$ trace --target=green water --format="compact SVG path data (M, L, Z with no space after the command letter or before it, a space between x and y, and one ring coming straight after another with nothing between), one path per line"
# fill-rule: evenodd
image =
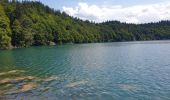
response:
M101 100L170 100L170 41L149 41L147 42L137 42L105 43L83 44L68 45L58 46L50 46L36 47L17 49L12 50L0 51L0 91L3 91L3 93L0 92L0 99L11 100L59 100ZM25 84L29 84L31 83L35 84L34 88L24 91L22 89ZM10 82L2 83L3 80L11 78ZM33 77L33 79L23 78L28 76Z

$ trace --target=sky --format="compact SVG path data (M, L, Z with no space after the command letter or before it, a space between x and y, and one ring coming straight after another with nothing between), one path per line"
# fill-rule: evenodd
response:
M99 22L109 21L113 20L117 20L122 22L131 23L142 23L157 22L163 20L170 20L170 0L37 0L57 10L60 9L58 10L64 11L71 16L80 18L80 19L93 21L98 23Z

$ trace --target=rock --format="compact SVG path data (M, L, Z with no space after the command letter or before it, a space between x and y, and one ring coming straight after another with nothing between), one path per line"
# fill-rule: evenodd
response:
M33 80L38 78L32 76L28 76L24 78L26 79L24 80Z
M26 71L22 70L13 70L11 71L7 72L9 73L24 73Z
M12 71L4 72L0 73L0 76L10 75L23 73L26 71L23 70L10 70Z
M2 94L3 96L5 92L4 91L0 91L0 97Z
M1 79L0 84L8 84L12 82L13 80L14 79L7 78L2 80Z
M79 85L83 85L87 83L89 81L83 81L85 80L81 81L80 81L68 84L68 85L65 86L67 87L74 87Z
M32 83L28 83L24 85L23 85L20 91L22 92L26 92L32 90L37 87L37 84L30 82Z
M43 78L45 79L40 78L39 81L50 82L48 81L58 80L60 78L56 76L50 76L52 77Z
M26 76L28 77L20 77L10 78L6 78L0 81L0 84L8 84L15 83L21 81L32 80L37 78L30 76Z
M141 89L140 86L133 84L123 84L119 86L121 87L120 88L125 91L136 91Z
M48 43L51 47L52 46L56 45L56 43L51 41Z

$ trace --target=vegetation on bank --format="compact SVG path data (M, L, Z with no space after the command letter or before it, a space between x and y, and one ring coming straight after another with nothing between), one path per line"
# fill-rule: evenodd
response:
M83 21L77 18L74 18L68 15L64 12L57 11L46 6L39 2L34 1L34 2L29 1L17 2L16 0L12 0L10 3L8 0L1 0L0 3L0 49L7 49L11 47L27 47L35 45L50 45L56 43L56 44L69 43L81 43L104 42L124 41L145 40L163 40L170 39L170 21L162 21L157 23L137 24L133 24L121 23L118 21L109 21L101 23L95 23L87 21Z

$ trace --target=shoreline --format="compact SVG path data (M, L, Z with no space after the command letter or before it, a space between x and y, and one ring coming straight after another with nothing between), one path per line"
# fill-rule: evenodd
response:
M11 50L19 49L26 48L36 47L49 46L56 46L69 45L82 44L90 44L103 43L131 43L144 42L153 42L151 43L155 42L159 42L166 43L164 42L168 43L166 42L170 43L170 40L142 40L140 41L122 41L108 42L98 42L84 43L66 43L58 44L60 43L55 43L55 45L34 45L26 47L17 47L13 46L8 49L0 49L0 51Z

